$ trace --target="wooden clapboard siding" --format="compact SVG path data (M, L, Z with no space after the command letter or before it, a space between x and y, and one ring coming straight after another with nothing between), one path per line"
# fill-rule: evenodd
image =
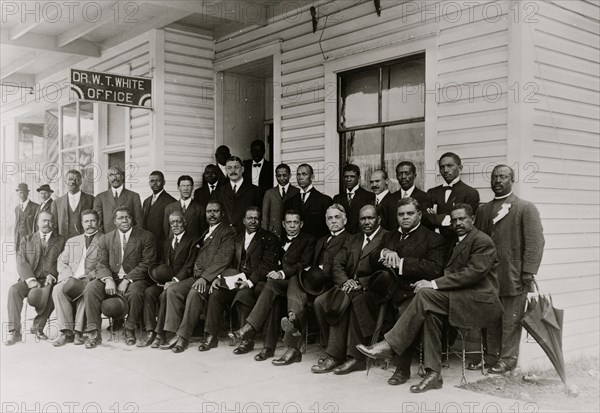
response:
M168 191L175 196L177 195L176 183L178 177L185 174L193 177L196 186L200 186L202 173L206 164L214 162L214 90L213 67L214 50L212 37L165 28L165 53L164 140L164 168Z

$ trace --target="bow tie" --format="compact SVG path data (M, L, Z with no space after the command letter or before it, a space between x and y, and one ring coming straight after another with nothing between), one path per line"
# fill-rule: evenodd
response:
M289 237L284 237L284 244L290 243L294 240L289 238L287 238Z
M260 163L257 163L253 164L253 167L261 167L261 164Z

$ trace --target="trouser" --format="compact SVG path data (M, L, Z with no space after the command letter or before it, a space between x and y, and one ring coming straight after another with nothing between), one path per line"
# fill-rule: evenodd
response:
M17 333L21 332L21 313L23 306L23 301L27 296L30 289L24 281L20 280L9 288L7 300L8 320L8 331L13 331ZM47 321L54 309L54 303L50 296L45 306L35 317L32 325L31 330L43 331Z
M213 290L213 293L209 295L206 319L204 330L207 334L218 336L220 332L223 313L227 307L231 307L239 294L250 294L252 293L250 289L237 290L230 290L219 288ZM235 307L237 318L242 326L250 311L250 307L238 302L232 307Z
M190 277L173 285L166 290L166 298L167 308L164 329L165 331L174 332L184 339L189 340L206 307L208 299L208 287L204 293L202 293L192 287L197 279Z
M65 330L76 331L82 333L85 328L85 301L83 295L74 302L64 293L64 287L65 283L61 282L55 286L52 293L52 297L56 310L57 321L59 330ZM82 278L86 286L89 282L88 278ZM76 309L74 315L74 308Z
M160 298L164 288L155 284L149 286L145 288L144 293L144 308L143 313L144 327L145 331L151 332L155 330L157 326L157 314L161 312L160 302L161 300Z
M502 317L486 331L488 352L487 350L486 363L494 365L498 360L504 361L510 368L515 368L518 360L520 342L522 330L521 321L524 315L527 299L527 292L514 296L501 296L500 299L503 309Z
M256 331L260 331L266 323L266 331L263 340L263 347L271 349L275 349L279 330L279 304L277 298L286 295L290 281L288 280L278 280L268 279L254 307L246 319L246 322L252 326ZM292 277L292 281L298 277Z
M309 299L316 296L309 295L302 287L298 277L294 277L290 280L287 292L287 299L288 313L294 313L300 326L304 325L305 310ZM283 339L286 345L291 348L300 349L302 342L302 335L294 336L289 332L286 332ZM321 341L322 343L326 342L325 337L321 334Z

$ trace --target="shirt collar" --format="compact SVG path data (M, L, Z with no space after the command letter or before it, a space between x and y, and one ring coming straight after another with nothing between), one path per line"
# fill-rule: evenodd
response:
M128 231L124 233L120 231L121 230L118 230L120 239L122 240L123 236L123 234L125 234L125 237L127 241L129 240L133 227L131 227Z
M253 168L255 166L253 165L260 164L260 167L262 167L264 163L264 158L263 158L258 162L254 162L256 161L252 160L252 164Z
M286 235L286 237L289 241L290 242L298 236L298 234L294 236L291 237L286 234L285 237Z
M99 231L97 229L94 233L90 234L85 234L84 232L85 237L92 237L96 235L96 233L97 235Z
M21 206L22 205L26 208L29 202L29 199L27 199L23 202L21 202Z
M464 238L469 234L464 234L466 235L459 236L458 239L459 242L463 240L464 240Z
M414 183L409 189L405 191L402 188L401 191L402 196L405 192L409 198L412 194L415 188L415 187Z
M354 195L359 187L359 184L356 185L356 186L349 190L347 188L346 190L347 195L348 193L352 193Z
M71 192L67 192L68 197L71 198L76 198L81 196L81 190L74 194L69 193Z
M306 193L310 192L313 188L313 184L311 183L305 190L301 188L300 189L301 193Z
M237 186L236 189L239 190L239 189L243 183L244 179L243 177L239 180L240 181L234 182L230 180L230 183L232 190L235 184Z
M49 239L51 237L52 233L52 231L48 232L50 233L44 234L40 231L39 230L40 238L43 238L45 234L47 237L45 238Z
M417 229L418 229L421 223L419 221L419 224L408 232L407 234L409 234L413 232ZM400 228L399 226L398 230L401 234L405 234L402 230L401 226Z
M389 192L389 190L387 189L385 190L379 194L376 195L376 197L380 202Z
M503 196L495 196L494 199L497 200L504 199L510 196L511 194L512 196L512 190L511 192Z
M443 187L452 187L461 180L459 175L458 177L454 179L454 180L449 183L444 182Z
M152 195L157 199L164 191L164 189L162 189L159 193L155 194Z
M379 231L381 227L379 227L369 236L368 237L365 233L364 236L364 240L362 241L366 240L367 236L371 241L376 236Z
M182 233L178 235L174 235L174 239L178 240L176 241L181 241L181 239L185 233L185 231L183 232Z
M185 204L186 208L190 205L190 203L192 200L191 196L190 198L189 198L185 200L184 201L181 197L180 200L180 205L183 202Z
M120 196L123 189L123 185L120 186L116 188L112 188L111 186L111 191L113 194L114 196L115 191L117 192L118 196Z
M340 235L343 231L344 233L345 228L343 228L343 229L339 231L334 233L335 232L330 232L330 235L333 237Z
M286 190L286 194L287 193L289 189L290 184L289 182L284 186L282 186L278 184L279 188L280 193L282 189L282 188Z

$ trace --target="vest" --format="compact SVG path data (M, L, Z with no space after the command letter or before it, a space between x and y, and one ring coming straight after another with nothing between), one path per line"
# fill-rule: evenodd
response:
M67 199L67 212L68 210L67 219L67 227L68 229L67 238L71 238L80 234L79 230L81 217L80 216L80 208L81 200L75 211L72 211Z

